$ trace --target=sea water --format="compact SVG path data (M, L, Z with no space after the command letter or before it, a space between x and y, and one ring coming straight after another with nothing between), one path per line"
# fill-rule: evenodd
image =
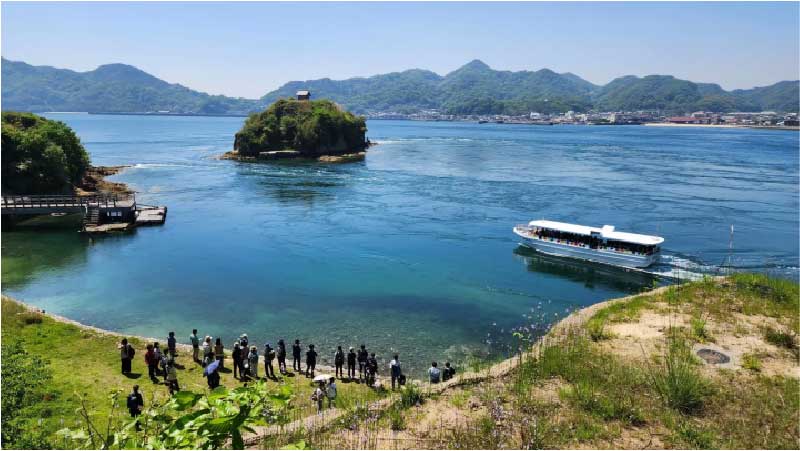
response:
M140 203L169 206L164 226L137 229L133 234L89 238L72 229L2 231L2 293L87 324L131 334L164 337L172 330L184 342L194 327L203 335L221 336L228 346L243 332L260 348L281 338L315 344L323 360L331 360L335 347L365 345L386 360L398 351L407 371L420 371L434 360L464 363L472 356L498 356L513 351L512 329L535 334L570 311L609 298L631 294L668 279L538 255L519 247L512 226L540 218L597 226L612 224L619 230L664 236L663 262L652 271L665 273L716 274L722 265L798 279L798 133L789 131L631 126L541 126L436 122L368 121L368 137L376 143L363 162L343 164L303 163L243 163L216 158L230 148L244 118L49 114L74 128L97 165L130 165L112 179L132 186Z

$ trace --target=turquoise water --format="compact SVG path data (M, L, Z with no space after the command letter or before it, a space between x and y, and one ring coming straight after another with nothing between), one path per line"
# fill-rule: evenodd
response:
M613 224L622 230L663 235L666 239L664 263L654 270L664 272L679 268L714 274L729 255L730 225L735 225L733 265L798 278L798 133L777 131L643 127L519 126L515 125L370 121L368 136L379 143L363 162L340 165L308 163L256 164L217 160L216 156L228 150L244 118L110 116L51 114L74 128L98 165L133 165L112 179L134 186L139 202L169 206L166 225L139 229L132 234L90 240L72 231L2 231L2 292L85 323L138 335L165 336L170 329L185 338L193 327L228 341L245 331L260 344L298 337L332 355L334 346L365 343L384 357L396 350L414 370L433 360L463 360L468 353L502 353L512 327L550 322L574 308L638 291L654 282L651 276L532 255L518 247L510 227L539 217L593 225Z

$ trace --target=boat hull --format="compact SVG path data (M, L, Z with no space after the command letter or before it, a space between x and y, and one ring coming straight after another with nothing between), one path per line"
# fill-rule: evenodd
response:
M525 236L515 231L522 240L521 244L544 254L556 256L573 258L611 265L630 268L644 268L650 266L658 260L660 254L642 255L624 254L615 252L568 245L550 241L542 240Z

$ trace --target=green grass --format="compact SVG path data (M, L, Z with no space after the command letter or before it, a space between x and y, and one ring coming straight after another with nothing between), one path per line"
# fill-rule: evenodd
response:
M590 320L601 321L604 323L625 322L630 322L639 318L641 312L651 304L650 296L640 295L625 301L614 303L597 311Z
M798 349L796 336L794 334L782 331L776 330L768 326L764 331L764 337L766 341L780 348L783 348L797 353Z
M761 361L757 355L753 353L743 354L742 359L741 366L745 369L755 372L760 372L762 368L762 364Z
M29 312L21 305L3 297L2 302L2 341L20 340L27 351L48 360L53 377L48 387L49 395L31 411L30 424L52 434L61 427L74 427L78 424L75 410L79 406L77 394L83 395L97 418L106 417L110 411L109 392L120 389L126 395L134 384L139 384L147 405L151 405L155 399L165 399L169 396L167 387L162 384L155 384L149 379L144 361L145 343L135 338L128 338L137 351L132 366L132 375L121 375L118 345L120 338L82 329L74 325L58 322L46 316ZM314 414L316 408L310 398L314 386L310 379L297 375L293 377L284 377L274 384L283 383L292 384L296 395L293 402L292 419ZM206 380L202 375L202 367L192 362L191 355L179 353L177 363L185 367L177 371L181 388L201 392L207 390ZM337 404L344 408L379 399L382 395L360 384L339 382ZM242 384L233 378L232 372L221 372L221 385L229 387L236 387ZM229 357L225 364L230 365L231 361ZM41 417L41 427L37 424Z

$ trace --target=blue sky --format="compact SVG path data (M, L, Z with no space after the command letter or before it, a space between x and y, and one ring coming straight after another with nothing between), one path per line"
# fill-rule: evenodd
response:
M430 69L443 75L476 58L502 70L536 70L547 67L558 72L571 72L599 85L621 75L669 74L694 81L720 83L725 89L748 88L800 77L799 3L491 3L16 3L2 2L2 54L4 58L83 71L111 62L132 64L163 79L214 94L256 98L288 81L328 77L337 79L416 68Z

